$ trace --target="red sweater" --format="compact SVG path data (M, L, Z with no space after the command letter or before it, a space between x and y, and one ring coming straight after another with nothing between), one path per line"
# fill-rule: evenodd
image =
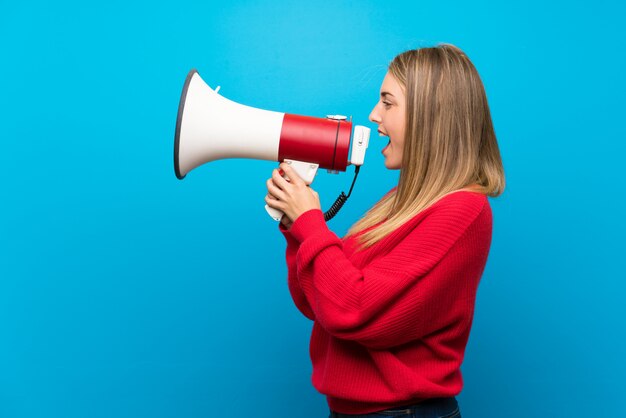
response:
M341 239L328 229L320 210L311 210L299 216L288 231L280 227L287 241L288 286L295 304L304 315L314 321L310 344L310 354L313 366L312 382L316 389L327 396L329 407L338 413L359 414L415 403L428 398L454 396L461 392L463 382L460 369L471 326L478 284L486 263L491 241L492 215L486 195L465 191L458 191L444 197L376 244L362 251L356 251L354 237Z

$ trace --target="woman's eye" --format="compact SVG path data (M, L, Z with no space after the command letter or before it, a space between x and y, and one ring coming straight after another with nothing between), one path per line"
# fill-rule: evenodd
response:
M385 107L387 107L391 106L391 103L387 102L381 102L383 103Z

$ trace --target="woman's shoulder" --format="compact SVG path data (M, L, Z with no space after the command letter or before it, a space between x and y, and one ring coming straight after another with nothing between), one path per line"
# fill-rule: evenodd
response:
M458 190L445 195L424 211L421 214L421 219L416 219L418 224L429 219L434 222L452 226L459 225L464 225L468 226L475 221L491 223L491 210L487 195L478 192L466 190Z
M403 241L410 245L415 242L420 243L426 241L435 244L457 239L473 225L488 236L492 220L488 200L486 194L463 190L459 190L445 195L433 204L416 215L395 230L385 239L387 244L384 248L390 248Z
M443 196L432 205L431 208L465 208L469 210L474 209L482 209L485 205L489 205L488 199L486 194L477 191L465 189L454 191Z
M411 229L416 225L420 223L431 215L437 214L439 218L447 218L459 220L465 218L475 219L482 213L491 214L491 211L487 195L472 188L465 188L447 193L411 218L403 227ZM387 195L395 191L394 187ZM370 227L375 228L380 224Z

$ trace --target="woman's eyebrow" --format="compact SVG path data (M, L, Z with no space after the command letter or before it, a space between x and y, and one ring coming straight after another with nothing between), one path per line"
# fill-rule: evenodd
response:
M393 94L392 94L388 92L384 91L380 93L381 97L388 96L386 95L393 97L394 97Z

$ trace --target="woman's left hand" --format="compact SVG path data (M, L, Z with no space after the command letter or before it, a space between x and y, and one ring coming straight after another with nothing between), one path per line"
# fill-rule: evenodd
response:
M282 162L279 167L282 170L289 181L284 178L280 173L278 169L273 170L272 177L267 180L268 195L264 198L266 202L270 207L280 210L293 222L302 214L312 209L321 209L321 206L318 193L312 189L303 181L289 164Z

